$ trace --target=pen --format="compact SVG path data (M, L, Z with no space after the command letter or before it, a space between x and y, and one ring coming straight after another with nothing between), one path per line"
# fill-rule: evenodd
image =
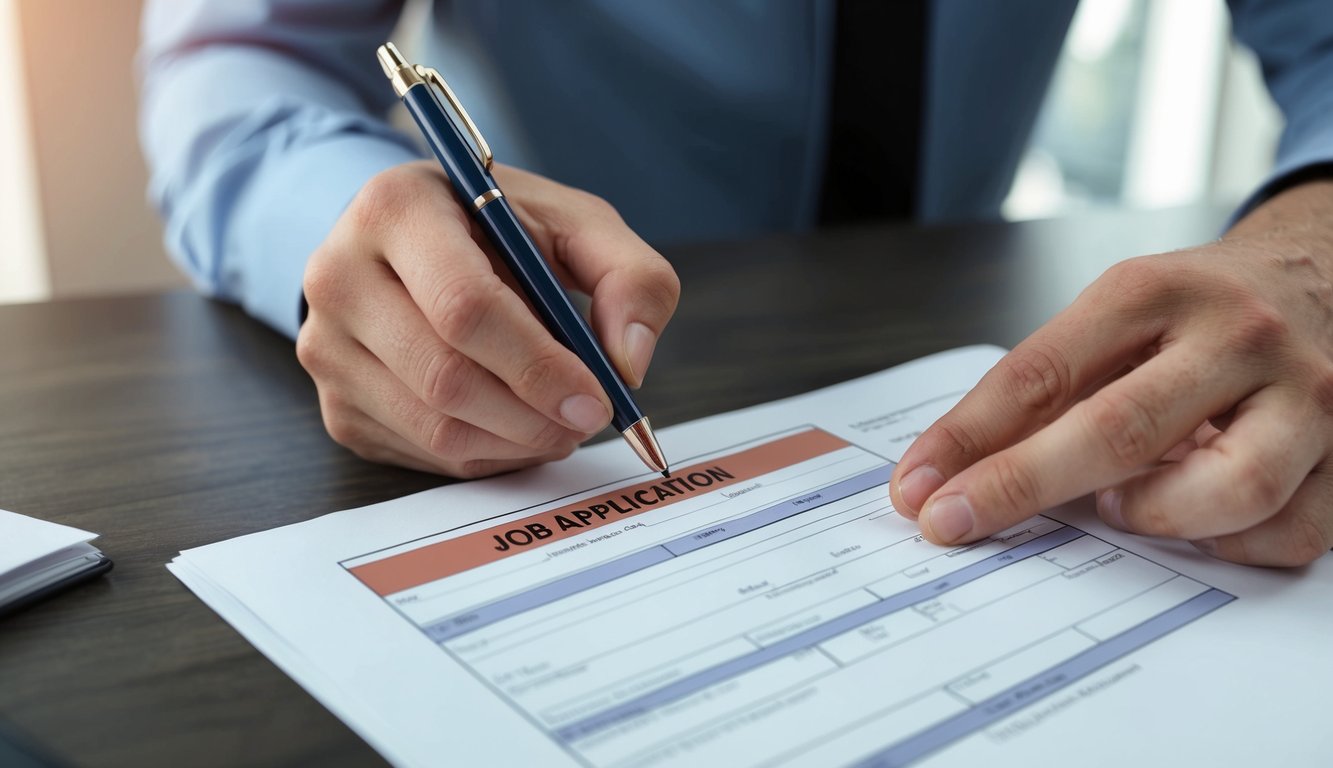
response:
M377 56L383 69L451 181L462 205L469 209L523 289L542 320L555 337L578 356L598 380L613 406L613 424L648 467L668 477L669 468L647 418L643 414L592 332L513 211L490 172L494 157L487 143L439 72L432 68L409 64L392 42L378 47ZM476 146L470 145L435 93L437 89L453 109Z

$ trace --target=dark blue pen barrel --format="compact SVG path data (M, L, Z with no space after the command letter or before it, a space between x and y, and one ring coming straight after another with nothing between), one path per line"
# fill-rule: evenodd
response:
M613 427L622 432L643 417L624 382L616 372L584 319L561 286L549 266L516 217L506 199L500 198L484 206L478 214L478 219L499 254L513 273L543 322L557 339L584 361L608 395L613 408Z
M506 200L500 198L486 204L476 215L492 244L515 276L545 325L558 340L584 361L608 395L613 408L613 425L621 432L643 417L624 383L615 371L586 323L513 213ZM453 183L460 202L470 213L478 196L498 187L493 178L477 161L475 151L447 114L446 109L433 90L423 84L408 89L402 99Z
M434 153L453 183L464 206L470 211L472 203L477 197L497 186L493 178L476 160L476 152L449 117L445 107L433 90L423 83L409 88L402 98L407 109L425 136Z

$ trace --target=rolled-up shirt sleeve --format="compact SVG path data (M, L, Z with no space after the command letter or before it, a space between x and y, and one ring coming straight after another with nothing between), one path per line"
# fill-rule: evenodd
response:
M1269 90L1286 121L1271 174L1234 214L1236 219L1288 186L1313 173L1333 173L1333 8L1327 0L1229 0L1235 36L1257 54Z
M149 0L145 8L138 65L141 85L140 136L151 171L149 196L163 217L167 249L203 293L244 305L247 312L292 338L300 326L302 275L307 260L359 189L377 172L420 157L412 143L383 120L394 98L375 59L375 47L387 37L401 11L402 0Z

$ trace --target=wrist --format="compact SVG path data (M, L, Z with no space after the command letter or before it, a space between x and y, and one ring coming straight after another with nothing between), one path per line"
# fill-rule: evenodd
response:
M1224 239L1229 239L1262 235L1287 234L1320 240L1333 247L1333 165L1322 170L1318 175L1287 187L1258 205L1232 226L1224 235Z

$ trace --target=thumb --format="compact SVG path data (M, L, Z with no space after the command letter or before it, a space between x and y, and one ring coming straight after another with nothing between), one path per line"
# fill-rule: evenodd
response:
M569 277L573 287L592 296L592 325L611 361L627 384L636 388L642 384L658 339L676 309L680 292L679 280L669 263L632 230L609 203L593 195L526 172L506 168L496 172L514 191L515 209L555 267Z
M579 279L580 287L592 295L592 323L608 354L627 384L635 388L642 385L658 340L676 308L680 290L679 280L667 261L648 248L651 257L637 258L622 256L620 264L601 273L592 285Z

